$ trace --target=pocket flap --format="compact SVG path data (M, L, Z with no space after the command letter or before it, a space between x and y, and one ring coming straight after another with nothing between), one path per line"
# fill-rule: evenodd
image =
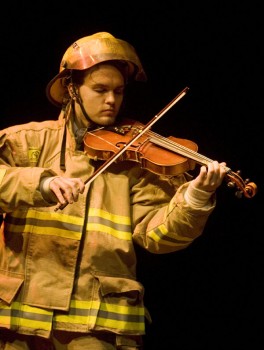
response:
M23 283L23 279L21 279L14 277L2 275L0 275L0 299L1 299L9 304L10 304L18 291L20 287Z
M139 295L143 295L144 289L142 285L142 284L137 281L130 279L126 278L103 276L97 276L100 282L100 286L102 295L106 295L112 293L123 293L135 291L138 292Z

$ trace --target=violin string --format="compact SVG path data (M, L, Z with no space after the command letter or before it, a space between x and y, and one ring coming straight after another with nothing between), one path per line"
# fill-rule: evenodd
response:
M88 132L90 131L86 132L91 135L92 136L93 136L98 139L114 147L117 149L119 149L119 147L118 147L113 143L107 140L107 139L97 135L92 132ZM97 128L96 132L98 130Z
M195 151L191 150L191 149L162 136L154 132L150 131L149 130L149 134L153 136L155 138L151 140L150 141L173 151L177 150L179 154L183 155L194 160L202 165L208 165L208 164L213 162L213 160ZM233 173L230 167L224 166L225 170L228 175L234 174Z
M150 131L149 134L155 138L151 140L154 144L155 142L159 145L169 149L173 151L177 151L181 154L193 159L206 165L209 163L213 162L213 160L194 151L189 148L179 144L154 132Z

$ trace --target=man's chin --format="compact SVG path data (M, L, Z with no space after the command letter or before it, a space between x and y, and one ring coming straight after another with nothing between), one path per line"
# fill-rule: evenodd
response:
M99 118L98 123L99 125L106 126L114 124L116 120L116 117L110 116L103 116Z

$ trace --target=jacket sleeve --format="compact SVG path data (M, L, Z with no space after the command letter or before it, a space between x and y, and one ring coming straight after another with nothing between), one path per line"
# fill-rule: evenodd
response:
M134 225L133 232L133 240L142 247L153 253L166 253L176 251L185 248L191 244L195 238L199 237L202 233L206 223L215 206L215 194L211 197L209 203L204 207L199 209L190 207L186 202L184 198L184 194L189 184L185 174L180 175L170 179L166 178L162 178L148 172L140 181L133 186L132 194L132 216Z
M12 137L8 137L4 132L1 132L0 137L0 213L6 213L14 211L17 207L42 206L47 206L52 205L45 201L40 192L39 186L41 178L45 176L52 176L56 175L53 171L39 167L32 167L28 165L20 147L16 140L12 140Z

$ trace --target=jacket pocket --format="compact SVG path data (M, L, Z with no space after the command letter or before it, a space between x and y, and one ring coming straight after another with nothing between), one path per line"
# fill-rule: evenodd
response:
M99 276L95 276L95 281L92 298L93 300L90 312L89 329L92 330L105 330L120 334L128 334L139 335L145 333L145 322L146 312L143 301L144 289L140 283L134 280L128 278Z
M9 304L12 302L19 289L23 283L24 282L23 279L15 277L3 275L0 275L0 301L1 299L5 302Z
M110 300L114 301L114 299L121 299L126 301L128 305L137 305L142 304L143 300L144 293L144 289L143 285L139 282L131 279L117 277L101 276L95 276L99 279L100 289L101 295L105 301L110 301Z

